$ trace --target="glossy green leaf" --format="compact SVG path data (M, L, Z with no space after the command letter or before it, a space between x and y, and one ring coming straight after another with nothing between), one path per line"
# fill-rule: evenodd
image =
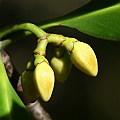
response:
M24 105L14 90L10 83L6 74L5 68L4 67L4 63L3 65L1 54L0 55L0 120L33 120L33 117L29 114Z
M52 26L60 26L58 25L66 26L77 29L78 30L89 35L94 36L100 38L111 40L120 40L120 4L120 0L108 1L110 0L93 0L93 1L75 11L67 15L60 17L56 19L48 20L50 21L42 22L40 23L40 27L44 29L48 28Z

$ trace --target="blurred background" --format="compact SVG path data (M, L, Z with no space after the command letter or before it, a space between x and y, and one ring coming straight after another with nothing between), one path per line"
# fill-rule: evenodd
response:
M51 98L49 102L44 102L40 99L41 104L43 105L45 109L49 112L51 116L57 120L70 120L74 119L81 120L119 120L120 118L120 87L120 56L119 52L120 50L120 44L115 42L98 39L84 34L76 30L65 27L55 27L50 29L46 30L46 32L63 34L63 35L76 38L91 45L95 52L97 56L99 65L99 72L97 77L91 77L83 73L73 66L70 74L66 82L62 84L56 81L54 91ZM53 0L49 1L45 0L22 0L18 1L12 0L0 0L0 28L13 23L24 22L28 22L37 23L44 20L60 16L66 14L71 11L72 11L89 2L88 0L63 0L57 1ZM17 70L21 73L25 70L26 64L29 60L35 47L36 43L36 36L31 35L7 47L6 49L10 54L13 62ZM50 59L54 52L53 46L48 45L47 52L47 58Z

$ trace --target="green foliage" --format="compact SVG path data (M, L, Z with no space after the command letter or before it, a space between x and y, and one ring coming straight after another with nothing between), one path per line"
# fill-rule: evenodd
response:
M92 36L109 40L114 40L119 41L120 39L120 32L119 34L120 28L120 21L119 23L120 17L120 0L108 1L110 0L93 0L93 1L86 5L71 13L67 15L60 17L56 19L56 18L49 21L47 21L40 23L39 24L42 29L42 27L45 29L54 26L65 26L69 27L74 28L82 32Z

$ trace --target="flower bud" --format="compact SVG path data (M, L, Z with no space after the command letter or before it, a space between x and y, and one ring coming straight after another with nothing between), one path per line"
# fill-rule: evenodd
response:
M26 69L29 70L33 70L35 68L34 63L34 58L33 55L31 59L27 64Z
M63 83L64 82L65 82L70 72L72 67L72 63L70 59L69 55L67 51L66 50L62 57L58 58L55 56L51 59L51 66L55 73L55 76L58 81Z
M50 99L54 86L54 73L52 69L48 64L49 63L43 62L39 64L38 63L34 71L33 77L34 79L34 83L40 96L44 101L48 101Z
M24 71L22 74L22 78L21 82L23 91L25 95L29 102L34 102L39 96L39 95L33 83L34 83L33 80L33 71Z
M96 76L98 72L98 68L97 59L95 54L91 47L87 44L82 42L78 42L80 41L74 43L74 47L70 55L70 58L74 65L79 69L85 73L92 76Z

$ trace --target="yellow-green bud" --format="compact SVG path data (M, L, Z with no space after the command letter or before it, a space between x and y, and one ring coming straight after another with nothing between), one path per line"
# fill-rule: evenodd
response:
M33 83L34 83L33 80L33 71L26 71L26 70L22 73L22 77L21 75L22 79L21 82L23 91L25 95L29 102L34 102L39 96L39 95Z
M34 83L36 87L38 92L39 92L40 97L45 101L48 101L50 99L54 86L54 82L55 78L54 77L54 73L52 69L48 64L49 63L43 62L39 64L38 63L34 71L33 77L34 79Z
M53 69L55 73L55 76L58 81L63 83L64 82L65 82L70 72L72 67L72 63L70 59L69 55L66 50L65 52L61 58L57 58L55 55L51 60L51 66Z
M98 72L98 65L96 56L93 50L88 44L81 42L77 41L79 42L75 42L74 45L74 47L71 54L70 53L70 58L74 65L79 69L85 73L92 76L96 76Z

